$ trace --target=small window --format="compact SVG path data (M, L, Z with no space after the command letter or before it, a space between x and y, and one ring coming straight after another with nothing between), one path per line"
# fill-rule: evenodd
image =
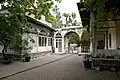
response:
M39 37L39 46L42 46L41 41L41 37Z
M45 36L44 40L45 38L45 42L44 46L46 46L47 42L47 38Z
M43 36L42 38L42 46L44 46L45 42L45 38Z
M62 41L62 39L59 39L59 41Z
M51 42L51 46L53 41L52 40L53 40L52 37L50 42Z
M52 38L48 38L48 46L51 46L52 44Z
M111 42L111 34L109 34L109 46L110 48L112 43Z
M58 42L56 42L56 48L58 48Z
M58 39L55 40L58 41Z

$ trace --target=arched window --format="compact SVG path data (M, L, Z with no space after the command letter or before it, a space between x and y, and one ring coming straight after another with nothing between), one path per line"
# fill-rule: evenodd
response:
M60 33L57 33L56 36L56 48L58 48L58 51L61 52L62 50L62 37Z
M47 36L47 32L45 30L41 30L39 34L43 36Z
M47 42L47 32L45 30L41 30L39 34L39 46L46 46Z
M61 34L59 33L57 33L56 36L56 38L62 38Z

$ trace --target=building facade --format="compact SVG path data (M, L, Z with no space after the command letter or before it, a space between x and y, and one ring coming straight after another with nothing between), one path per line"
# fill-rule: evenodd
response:
M55 31L49 23L47 24L48 23L44 20L37 20L33 18L29 17L28 16L28 20L30 24L30 29L28 33L23 34L23 37L21 38L28 40L28 46L27 46L29 50L29 54L33 57L35 57L48 54L48 53L52 53L53 49L52 46L53 48L54 34ZM11 54L15 53L17 53L12 50L7 49L9 50L6 52ZM2 54L2 50L3 48L1 45L0 47L0 51Z
M79 9L85 8L84 3L85 2L80 2L82 3L77 3L78 9L81 17L82 25L85 26L87 25L90 26L91 38L91 44L90 49L92 56L103 55L113 55L120 54L120 41L119 43L120 39L120 16L118 15L117 14L116 18L113 19L112 17L115 16L115 15L111 13L108 13L109 18L106 19L108 20L100 21L96 21L98 24L99 25L95 25L92 23L95 22L94 17L93 19L92 13L88 12L90 11L84 10L83 11ZM101 25L100 26L99 23L102 24L102 27ZM111 6L110 4L109 6Z
M67 35L71 33L75 33L80 39L81 36L83 31L82 30L82 25L78 26L73 26L65 27L58 29L56 29L56 31L54 35L54 41L55 53L70 53L70 48L69 41L69 37Z
M38 54L42 55L40 54L46 55L44 54L51 53L53 51L53 47L52 49L54 42L53 43L54 39L54 31L55 31L52 27L51 25L51 27L43 22L39 20L37 20L30 18L29 20L31 24L30 31L28 35L28 48L30 49L30 53L33 54Z

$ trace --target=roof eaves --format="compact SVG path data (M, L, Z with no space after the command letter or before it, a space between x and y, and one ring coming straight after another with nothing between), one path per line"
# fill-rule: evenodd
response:
M28 17L28 21L29 21L35 24L44 26L45 27L48 29L53 30L51 31L55 31L55 29L51 27L48 26L48 25L41 22L33 18L26 16Z

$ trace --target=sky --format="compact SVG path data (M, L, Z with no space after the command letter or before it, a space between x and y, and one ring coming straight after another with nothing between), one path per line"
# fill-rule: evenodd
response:
M79 22L81 22L80 16L78 10L76 2L77 3L81 1L79 0L62 0L62 2L57 6L60 8L60 12L63 14L64 13L72 13L72 12L76 13L76 20Z

